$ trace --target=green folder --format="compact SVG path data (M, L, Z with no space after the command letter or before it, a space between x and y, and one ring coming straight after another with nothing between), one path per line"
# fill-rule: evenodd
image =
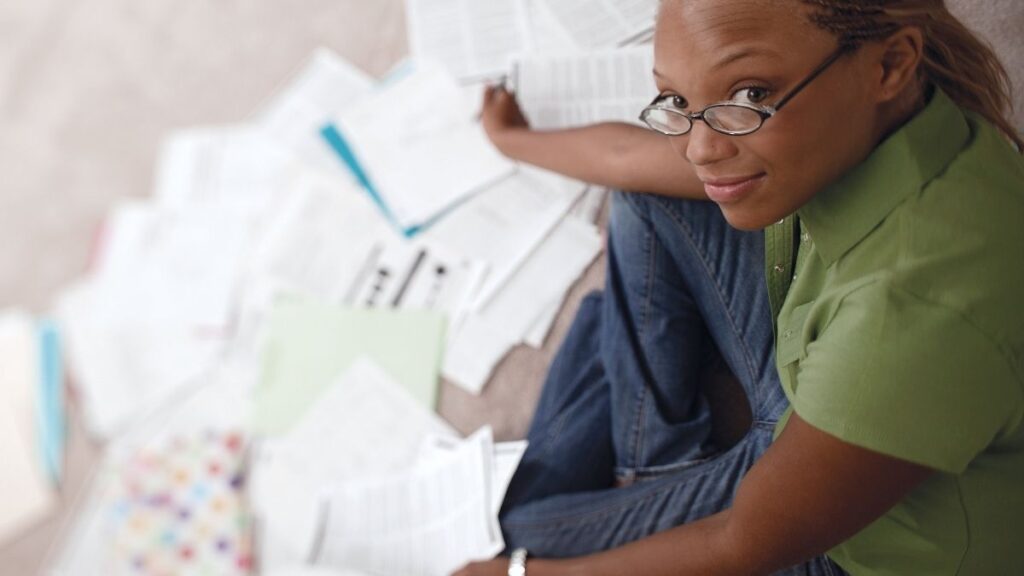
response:
M289 299L276 303L270 315L270 328L264 352L261 378L256 390L252 425L257 433L276 435L285 433L328 386L357 359L364 356L374 361L428 409L435 409L446 327L445 316L434 312L342 308L312 301Z

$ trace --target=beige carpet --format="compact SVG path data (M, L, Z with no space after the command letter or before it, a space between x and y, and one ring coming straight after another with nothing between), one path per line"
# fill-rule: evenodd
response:
M91 0L5 0L0 3L0 308L20 306L44 313L58 291L85 269L92 239L104 214L115 200L149 195L160 136L177 127L243 121L316 46L328 46L375 76L383 74L406 50L401 0L301 0L286 3L233 0ZM484 395L478 399L446 385L441 398L441 412L465 432L489 421L503 439L524 434L544 371L583 291L600 283L600 262L575 291L544 351L519 350L506 360ZM36 574L61 524L69 518L69 504L81 491L98 450L84 436L73 420L67 480L61 491L62 513L0 549L0 576ZM1017 86L1024 86L1024 53L1018 36L1024 27L1024 3L1020 0L954 1L955 9L988 35L1012 69ZM1016 125L1024 127L1024 110L1017 109Z

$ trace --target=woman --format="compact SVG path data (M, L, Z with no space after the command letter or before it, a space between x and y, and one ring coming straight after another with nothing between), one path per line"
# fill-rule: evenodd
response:
M657 23L655 73L661 94L641 116L652 130L613 124L546 133L529 130L510 94L489 91L482 118L493 142L510 157L626 191L613 198L606 290L586 299L549 375L530 432L530 448L506 496L501 523L513 557L469 566L459 574L522 574L524 548L527 574L713 574L1024 575L1024 386L1024 261L1024 171L1019 138L1005 118L1007 77L992 53L947 12L941 0L663 0ZM716 347L745 389L753 415L753 427L738 444L722 451L710 439L710 416L695 383L703 360Z

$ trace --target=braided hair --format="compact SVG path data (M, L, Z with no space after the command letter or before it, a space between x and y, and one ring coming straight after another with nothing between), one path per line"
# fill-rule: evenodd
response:
M903 27L914 26L921 30L925 41L923 58L919 73L922 83L939 87L960 107L979 114L1001 130L1020 150L1024 149L1024 142L1006 115L1012 109L1011 84L1006 71L991 48L948 11L943 0L800 0L812 7L811 22L836 36L840 44L851 47L886 38Z

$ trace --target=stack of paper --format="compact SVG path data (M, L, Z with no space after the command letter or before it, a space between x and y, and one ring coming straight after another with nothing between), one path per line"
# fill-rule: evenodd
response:
M486 430L462 444L455 432L372 361L361 358L337 378L318 400L284 436L263 442L254 461L252 499L260 524L261 559L265 568L273 569L312 561L344 569L358 569L377 574L413 574L429 565L427 555L411 550L408 563L401 566L372 566L357 558L349 558L349 545L365 550L366 525L377 517L401 530L429 520L418 515L417 510L445 508L444 515L430 517L435 543L450 551L448 562L487 557L500 551L500 531L496 530L498 504L525 447L523 443L495 446ZM405 490L401 501L388 497L383 500L368 499L361 495L345 498L363 489L391 488L415 476L419 491ZM386 540L373 538L377 554L388 555L400 551ZM352 524L364 525L356 538L345 532ZM451 499L434 499L439 490L453 490Z
M657 93L653 77L653 47L649 44L658 7L658 0L502 0L481 3L464 0L406 0L410 47L415 56L433 58L445 65L461 82L502 81L517 93L520 105L533 127L543 129L569 127L607 121L638 123L639 113Z
M311 566L376 574L447 574L465 562L495 555L503 546L496 513L525 446L495 443L486 429L463 441L434 411L441 374L471 392L481 392L495 366L515 345L541 345L570 287L602 248L594 219L605 193L547 172L513 165L492 147L479 124L480 87L459 83L510 75L536 124L553 126L625 117L633 102L650 98L638 77L650 73L649 48L621 47L651 16L639 6L626 17L603 0L562 5L544 0L407 0L414 58L379 83L325 49L316 52L247 123L185 129L169 135L161 151L153 199L119 204L107 218L90 273L63 294L57 314L89 430L109 442L106 461L52 573L107 573L116 541L133 551L140 542L110 523L110 510L137 455L166 453L178 439L217 437L235 429L253 440L251 488L257 555L265 573L286 573ZM48 506L18 438L24 428L12 415L0 418L0 441L14 465L2 475L27 510ZM580 14L623 20L602 38L591 37ZM43 462L60 462L44 443Z
M446 576L469 562L491 558L505 548L491 494L496 487L493 439L489 428L485 428L466 439L434 452L410 471L385 477L371 478L342 483L328 494L326 522L319 562L331 566L356 568L373 574L419 576Z

